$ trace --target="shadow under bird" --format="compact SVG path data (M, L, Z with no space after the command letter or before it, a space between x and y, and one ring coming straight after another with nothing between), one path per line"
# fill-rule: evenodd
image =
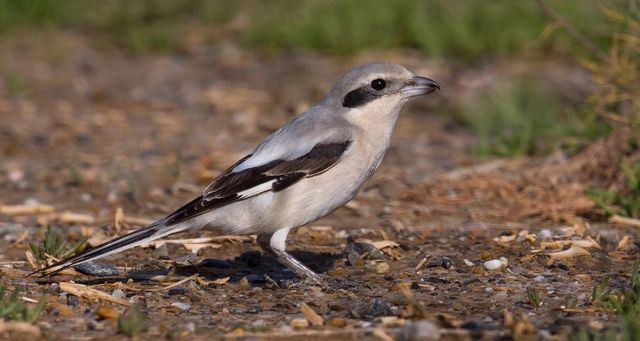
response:
M257 234L257 241L261 248L270 254L300 277L326 287L328 278L317 274L288 253L285 244L289 231L325 216L354 198L364 183L378 168L389 145L392 132L401 109L411 98L431 93L440 87L434 80L415 75L402 66L387 62L376 62L354 68L345 74L323 99L270 135L249 154L221 174L203 190L202 194L166 217L138 230L99 245L37 271L41 275L53 274L67 268L98 259L175 233L209 228L220 234Z

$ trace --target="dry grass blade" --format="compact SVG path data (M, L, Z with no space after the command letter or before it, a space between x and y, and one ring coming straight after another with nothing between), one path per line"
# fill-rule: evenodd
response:
M111 296L110 294L79 284L64 282L59 282L60 290L61 290L70 294L88 299L106 301L126 306L130 306L131 304L125 300Z
M418 271L427 261L429 257L428 255L424 257L423 257L419 263L418 263L414 269L416 271Z
M199 277L196 277L196 280L199 284L207 286L212 284L215 285L222 285L227 283L230 279L230 277L225 277L217 279L212 281L208 281L203 279Z
M148 291L160 291L170 289L179 286L192 280L197 280L198 276L198 274L195 274L190 276L171 284L166 286L162 288L156 289L152 289Z
M114 228L116 232L116 234L119 234L122 229L122 225L124 218L124 213L122 208L118 207L115 212L114 217Z
M33 215L50 213L54 212L54 207L50 205L35 203L36 204L20 205L0 205L0 214L11 215Z

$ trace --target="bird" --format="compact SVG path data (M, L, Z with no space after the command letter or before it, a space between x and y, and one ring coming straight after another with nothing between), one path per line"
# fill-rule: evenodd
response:
M265 138L255 149L219 175L197 197L163 218L145 227L88 249L36 271L41 276L52 275L65 269L102 258L175 233L208 229L221 234L242 235L255 234L258 245L299 277L324 287L328 286L328 278L313 271L286 251L286 239L291 230L310 223L325 216L354 198L367 179L377 170L389 146L393 130L401 110L410 99L440 90L439 83L429 78L416 75L400 65L383 61L360 65L348 71L322 99Z

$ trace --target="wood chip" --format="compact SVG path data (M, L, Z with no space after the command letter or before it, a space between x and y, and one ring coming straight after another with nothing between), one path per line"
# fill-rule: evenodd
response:
M54 207L50 205L35 203L34 204L22 205L0 205L0 214L11 215L32 215L39 214L54 213Z
M609 222L617 224L625 225L629 226L640 227L640 219L637 219L615 215L609 219Z
M625 235L620 241L617 246L618 250L625 251L630 250L634 248L634 239L629 236L630 235Z
M593 247L600 248L600 246L594 239L588 238L589 239L577 240L559 240L555 241L541 242L540 245L542 250L549 249L561 249L567 246L575 246L583 248L588 248Z
M31 250L27 250L25 253L27 260L33 269L34 270L39 270L40 268L36 259Z
M392 337L382 329L380 328L375 328L372 333L372 335L376 337L378 339L384 341L394 341L394 338Z
M90 225L94 224L96 220L94 216L80 213L76 213L68 211L66 211L56 216L56 220L61 223L70 224Z
M572 245L569 249L562 251L551 253L546 253L550 258L547 264L552 264L555 260L562 259L572 258L582 256L591 256L590 252L578 246Z
M6 321L0 318L0 334L7 333L18 333L29 334L33 336L37 337L41 336L41 330L35 325L26 322L18 321Z
M307 319L303 318L294 318L291 322L291 326L295 328L308 328L309 326L309 322Z
M509 243L513 241L517 238L517 235L513 234L509 235L504 235L493 238L494 242L501 244L505 244Z
M86 298L86 299L106 301L122 305L128 306L132 305L128 301L118 298L114 297L109 294L89 287L84 285L66 282L60 282L59 285L60 290L76 296Z
M389 326L393 327L398 326L403 326L406 322L407 321L396 316L381 316L379 318L381 322L384 326Z
M311 322L312 325L317 326L322 326L324 323L324 319L318 314L308 305L306 303L302 303L300 307L301 311L309 322Z
M399 247L399 244L396 242L389 240L383 240L381 241L373 241L368 243L372 244L375 247L380 250L390 247Z

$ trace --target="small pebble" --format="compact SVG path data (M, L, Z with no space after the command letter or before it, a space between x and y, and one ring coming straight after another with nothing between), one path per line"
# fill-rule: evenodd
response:
M172 296L173 295L184 295L187 293L187 289L182 287L177 287L169 289L168 294L168 295Z
M389 265L385 262L381 262L376 264L376 273L379 274L383 274L388 273L390 269Z
M465 258L463 261L465 265L469 266L471 267L475 265L474 263L469 260Z
M447 284L451 282L445 278L441 278L433 276L429 276L429 277L422 278L421 281L426 282L434 283L439 284Z
M483 263L484 267L488 270L495 270L507 265L508 263L507 259L504 257L499 258L501 259L494 259Z
M454 265L454 261L447 257L443 257L441 266L446 269L449 269L453 267Z
M191 266L195 264L196 262L197 257L195 254L191 253L189 254L181 255L177 257L176 256L175 262L177 265L186 266Z
M118 299L122 299L126 298L126 294L120 289L115 289L112 293L112 295L111 296Z
M481 260L487 261L493 258L493 255L488 251L483 251L481 254Z
M87 325L87 329L90 330L103 330L104 328L104 327L103 323L101 323L95 320L90 320Z
M191 307L190 305L185 303L179 302L174 302L170 304L172 307L176 307L183 311L189 311Z
M371 302L358 304L350 310L353 317L359 319L393 315L390 304L382 299L375 298Z
M71 306L77 306L79 302L77 297L73 295L69 295L68 297L67 295L67 304Z
M426 267L436 267L440 266L446 269L451 269L449 268L453 267L454 263L450 258L446 257L442 257L441 259L437 259L437 258L430 261L426 264Z
M309 321L305 318L294 318L291 322L291 326L295 328L308 328L309 326Z
M117 276L119 273L118 269L110 265L103 263L87 262L74 267L75 270L85 275L100 277Z
M537 282L542 282L546 280L546 278L544 276L540 275L537 276L532 279Z
M399 335L398 339L403 340L440 340L441 336L441 332L439 327L433 323L427 320L420 320L416 321L410 321L399 331Z
M345 250L349 264L353 266L360 265L359 263L363 258L370 259L384 259L384 254L378 249L373 245L369 243L359 242L354 241L353 237L347 237L347 244Z
M552 232L548 229L544 229L539 232L540 239L550 239L552 236Z

